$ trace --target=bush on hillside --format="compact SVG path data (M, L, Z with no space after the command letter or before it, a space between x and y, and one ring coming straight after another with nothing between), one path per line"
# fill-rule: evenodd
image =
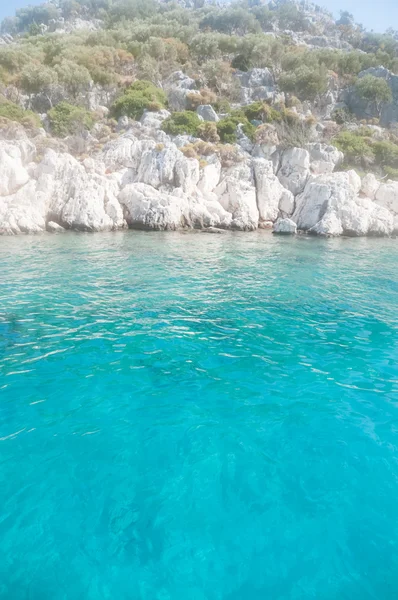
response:
M295 94L300 100L313 100L318 95L325 93L328 88L327 69L323 65L318 69L312 69L308 66L302 65L295 71L284 73L280 76L279 84L282 91Z
M197 137L198 135L199 126L203 123L199 118L197 114L191 111L185 111L181 112L176 112L162 122L162 130L171 135L181 135L185 134Z
M343 152L345 157L345 162L351 165L368 165L373 163L375 156L370 144L370 139L368 136L358 135L358 132L343 131L336 136L333 141L337 148Z
M87 68L69 60L63 60L54 67L58 77L59 82L63 84L67 91L75 98L81 92L86 91L91 82L91 75Z
M376 158L376 163L384 167L388 167L390 169L398 169L398 145L390 141L386 140L384 141L380 141L373 143L372 147Z
M202 88L199 93L187 93L187 99L189 102L191 110L196 110L197 107L201 105L207 105L211 104L212 105L216 102L217 98L216 94L211 90L207 88Z
M231 144L236 143L237 139L236 129L241 119L234 118L230 116L228 116L220 120L217 124L217 132L219 136L222 143Z
M141 80L137 80L126 90L124 94L115 101L112 107L112 113L117 119L121 116L127 116L136 120L140 119L145 109L155 111L164 108L167 102L166 94L149 81Z
M72 105L66 102L61 102L51 109L48 113L51 129L54 135L58 137L65 137L69 135L77 134L81 133L85 130L90 130L94 124L94 120L92 114L84 108Z
M392 101L392 92L386 80L369 74L361 78L356 82L355 87L356 92L360 98L374 104L379 115L383 104L388 103Z
M58 79L57 74L54 70L44 65L28 65L22 71L19 82L22 90L28 95L35 94L45 91L51 86L57 83Z
M199 125L198 130L198 136L204 141L212 143L216 143L220 141L220 137L217 130L217 124L214 122L204 122Z
M33 113L32 111L26 110L15 104L7 101L0 100L0 117L2 117L19 123L23 125L28 128L37 128L41 127L41 123L40 119L37 114Z
M352 116L348 109L343 107L342 107L335 109L332 114L332 118L337 124L342 125L352 120Z
M296 117L294 120L289 122L285 120L275 125L277 135L279 139L279 145L284 148L297 147L304 147L313 140L314 134L311 121L304 121L300 120Z
M243 110L237 109L224 118L217 123L217 131L222 143L232 144L237 142L237 126L241 124L243 133L252 140L254 138L255 128L248 120Z

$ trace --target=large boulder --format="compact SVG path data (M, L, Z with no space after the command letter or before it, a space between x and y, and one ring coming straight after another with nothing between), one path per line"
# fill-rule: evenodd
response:
M272 162L261 158L256 158L252 160L257 194L257 203L260 221L270 221L274 222L281 213L284 216L290 216L294 209L294 196L290 191L283 187L279 180L274 174Z
M38 233L45 230L46 200L45 195L36 191L36 180L31 180L13 194L6 196L0 197L0 234L12 235L23 233Z
M292 218L296 223L298 228L319 235L351 235L355 236L370 235L390 235L393 230L393 216L388 210L379 206L368 198L358 198L355 183L349 173L343 172L319 176L308 181L303 193L296 198L296 208Z
M236 75L240 82L241 86L241 99L244 104L258 100L266 100L273 99L275 94L275 82L271 71L267 68L255 68L245 72L238 72Z
M273 227L272 232L276 234L284 234L293 235L297 233L297 226L295 222L288 218L281 218L276 221Z
M390 181L392 180L382 183L377 190L375 196L375 200L377 204L386 208L390 211L395 215L398 215L398 181Z
M206 200L194 198L184 194L181 189L176 189L171 193L160 191L145 183L135 183L125 186L119 195L119 201L123 207L126 221L131 228L151 230L175 230L183 228L203 228L214 227L227 228L231 226L232 215L224 209L217 200Z
M196 88L196 84L194 80L181 71L176 71L171 74L164 83L164 88L167 94L170 108L175 111L183 111L190 107L189 96L191 94L195 94L200 95L200 92Z
M100 159L105 165L108 172L115 171L125 168L137 170L140 164L143 154L156 148L156 141L149 139L139 140L131 133L127 133L105 144L100 155Z
M71 156L67 154L58 154L49 149L37 169L36 191L46 196L46 219L56 222L64 227L87 231L100 231L117 229L124 226L124 221L122 211L117 199L119 188L119 181L117 176L102 176L95 173L88 174L85 168Z
M143 114L140 120L141 126L151 129L159 129L163 121L170 116L171 113L165 109L155 112L146 110Z
M119 202L124 206L124 216L130 228L153 230L175 230L189 225L189 205L187 199L162 192L147 184L143 183L136 183L125 186L119 195Z
M344 154L335 147L334 146L322 143L313 143L307 144L306 148L310 155L310 164L311 172L315 174L325 174L334 172L335 167L342 163L344 159Z
M0 197L10 195L14 193L29 181L29 176L28 171L24 168L24 163L26 164L28 157L24 155L23 149L25 144L22 147L22 152L19 145L1 141L0 144Z
M203 118L204 121L214 122L218 122L219 118L216 112L212 106L210 105L199 105L196 111L199 117Z
M232 219L231 226L236 229L249 231L257 229L259 220L259 212L257 207L256 194L251 168L248 163L242 163L229 169L215 190L215 193L221 206L228 212L232 213Z
M119 176L115 175L106 176L90 171L68 154L59 154L52 150L47 150L41 162L30 170L31 177L24 175L23 184L6 196L0 197L0 232L5 233L34 233L45 230L47 221L52 221L64 227L87 231L99 231L117 229L125 225L122 210L117 200L119 188Z
M370 199L374 200L376 193L380 186L380 182L376 178L374 174L369 173L362 179L360 192L366 197L370 198Z
M221 171L221 163L217 155L213 155L208 157L206 161L206 165L201 169L200 178L197 186L201 193L205 196L212 192L216 187L220 181Z
M277 174L279 180L284 187L290 191L295 196L303 191L310 174L310 155L308 151L302 148L293 147L288 149L283 152L281 160L281 165Z

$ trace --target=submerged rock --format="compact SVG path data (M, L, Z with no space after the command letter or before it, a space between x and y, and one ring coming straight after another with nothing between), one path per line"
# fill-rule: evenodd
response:
M297 233L297 226L295 222L288 218L284 218L282 219L278 219L274 224L273 229L273 233L278 234L288 234L293 235Z
M46 226L46 230L51 233L56 233L65 232L65 228L56 223L52 221L49 221Z
M204 233L217 234L225 234L227 230L214 227L207 227L209 228L205 228L201 231Z

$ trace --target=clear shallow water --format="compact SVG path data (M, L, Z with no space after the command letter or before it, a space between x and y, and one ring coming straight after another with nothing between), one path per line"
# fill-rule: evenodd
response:
M336 600L396 599L398 595L398 244L393 240L330 240L274 238L266 233L218 235L128 233L0 238L0 599L21 600L123 600Z

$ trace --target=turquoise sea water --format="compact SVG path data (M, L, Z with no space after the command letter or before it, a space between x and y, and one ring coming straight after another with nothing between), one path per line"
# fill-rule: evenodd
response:
M112 234L0 238L0 600L336 600L396 599L398 595L398 248L397 240L276 238L265 232L221 235L128 232Z

